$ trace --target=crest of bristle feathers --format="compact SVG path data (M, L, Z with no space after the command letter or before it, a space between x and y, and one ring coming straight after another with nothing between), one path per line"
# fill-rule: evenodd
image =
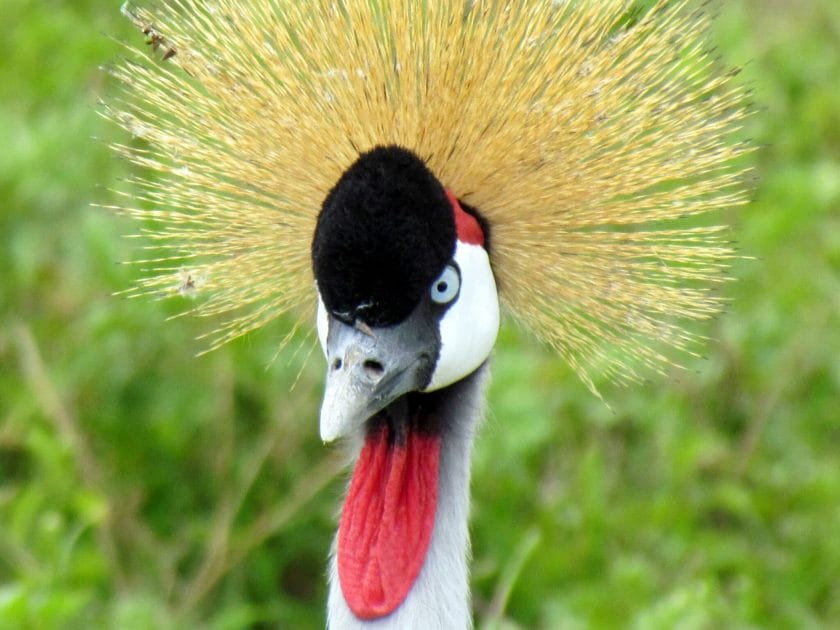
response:
M142 141L118 148L151 173L135 180L136 200L121 209L140 220L153 255L144 264L150 271L133 293L196 295L195 311L227 321L212 336L213 347L259 327L286 311L312 318L314 298L309 249L316 218L326 194L359 153L378 145L399 144L419 154L446 187L485 216L492 229L491 258L504 306L519 322L556 349L594 390L592 375L600 372L617 381L637 379L640 365L661 370L670 363L668 346L691 351L695 337L685 330L686 321L709 318L722 308L717 289L733 256L723 228L688 218L745 203L744 171L737 158L750 148L730 140L748 114L746 92L707 50L708 15L689 1L661 2L644 11L627 1L461 0L170 0L152 12L130 7L124 9L151 44L115 70L126 91L108 106L108 115Z

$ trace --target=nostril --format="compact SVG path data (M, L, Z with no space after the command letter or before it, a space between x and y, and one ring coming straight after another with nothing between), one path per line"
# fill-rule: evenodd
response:
M332 369L335 371L340 370L342 367L343 363L341 358L336 358L332 365Z
M369 359L364 361L363 366L365 373L369 378L374 379L379 379L384 373L384 366L378 361Z

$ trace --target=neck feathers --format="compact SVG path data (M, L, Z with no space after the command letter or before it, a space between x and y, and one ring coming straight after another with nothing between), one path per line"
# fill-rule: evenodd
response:
M344 599L339 582L334 544L329 573L328 627L332 630L393 630L420 627L432 630L456 630L472 628L468 567L470 546L468 532L470 461L475 432L483 412L483 393L487 371L486 364L470 376L442 390L432 393L434 412L444 425L440 459L438 501L432 538L424 564L411 590L402 605L392 615L373 621L361 621L354 616Z

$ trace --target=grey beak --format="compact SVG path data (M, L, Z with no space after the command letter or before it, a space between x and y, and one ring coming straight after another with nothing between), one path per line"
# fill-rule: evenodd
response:
M422 390L430 381L439 345L437 333L425 326L419 318L410 317L402 323L393 327L371 329L364 325L350 326L330 316L326 350L328 366L325 391L320 416L320 436L327 443L351 432L402 395L412 391Z

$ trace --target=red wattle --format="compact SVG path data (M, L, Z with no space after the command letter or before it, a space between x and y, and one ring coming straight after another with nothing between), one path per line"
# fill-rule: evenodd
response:
M368 436L354 470L348 494L342 510L338 535L338 574L343 595L351 610L358 618L368 620L379 618L394 612L406 598L423 565L431 539L437 503L440 437L422 435L412 428L408 430L404 445L389 442L389 432L385 427Z

